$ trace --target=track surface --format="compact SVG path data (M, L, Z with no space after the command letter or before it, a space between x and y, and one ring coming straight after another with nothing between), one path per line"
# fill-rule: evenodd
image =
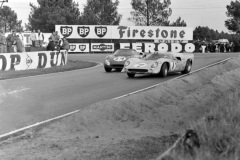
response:
M111 73L105 73L102 65L101 67L51 74L0 81L0 134L1 134L54 117L79 109L81 109L99 101L107 100L159 83L181 75L182 74L175 74L171 75L166 78L162 78L155 76L137 75L135 78L131 79L127 77L126 73L113 72ZM213 53L211 54L195 54L195 59L192 70L196 70L212 63L231 57L238 57L240 53L225 53L217 54ZM69 55L69 59L74 59L98 62L103 62L106 55L102 54L83 54L79 55Z

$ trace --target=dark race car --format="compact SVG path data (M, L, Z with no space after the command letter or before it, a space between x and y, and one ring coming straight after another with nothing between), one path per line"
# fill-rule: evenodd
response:
M136 50L132 49L119 49L115 51L112 55L108 55L105 59L104 64L104 68L106 72L110 72L113 70L111 69L116 69L117 71L121 71L123 68L126 60L132 57L139 56L141 56Z

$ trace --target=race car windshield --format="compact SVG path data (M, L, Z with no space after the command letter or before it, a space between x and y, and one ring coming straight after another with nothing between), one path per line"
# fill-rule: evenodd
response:
M152 54L146 57L146 60L156 60L162 58L168 58L169 56L165 54L161 54L157 53L158 54L155 53L153 54Z
M131 56L136 54L137 53L133 50L118 50L113 54L116 56Z

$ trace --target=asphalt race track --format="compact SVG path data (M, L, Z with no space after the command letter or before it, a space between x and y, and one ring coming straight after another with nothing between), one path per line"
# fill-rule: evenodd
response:
M99 67L86 69L52 74L7 80L0 81L0 115L1 119L0 124L0 134L3 134L19 128L23 127L76 110L81 109L99 101L107 100L153 85L157 84L175 77L182 74L175 74L171 75L166 78L162 78L155 76L138 75L134 78L128 78L127 74L118 72L106 73L102 66ZM195 59L192 70L196 70L205 66L222 60L231 57L236 57L240 56L240 53L221 53L201 54L195 54ZM103 62L106 54L75 54L67 56L70 59L74 59L98 62Z

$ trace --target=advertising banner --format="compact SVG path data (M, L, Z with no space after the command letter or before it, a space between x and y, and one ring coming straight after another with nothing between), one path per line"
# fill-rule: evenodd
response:
M89 45L89 43L70 43L69 46L70 48L68 52L72 53L77 52L90 52Z
M48 68L58 66L66 65L67 63L67 51L63 50L59 51L46 51L32 52L12 53L1 53L0 56L0 71L17 70L15 71L21 70L25 70L43 68Z
M59 32L60 36L64 36L70 39L124 39L148 39L155 40L153 39L164 40L192 40L193 38L193 28L187 27L176 27L154 26L120 26L100 25L102 26L96 25L55 25L55 30Z
M186 52L191 53L195 51L195 45L191 43L120 43L120 48L123 49L134 49L139 52L141 52L154 53L155 51L168 52Z
M114 43L91 43L91 52L113 52L114 50Z

